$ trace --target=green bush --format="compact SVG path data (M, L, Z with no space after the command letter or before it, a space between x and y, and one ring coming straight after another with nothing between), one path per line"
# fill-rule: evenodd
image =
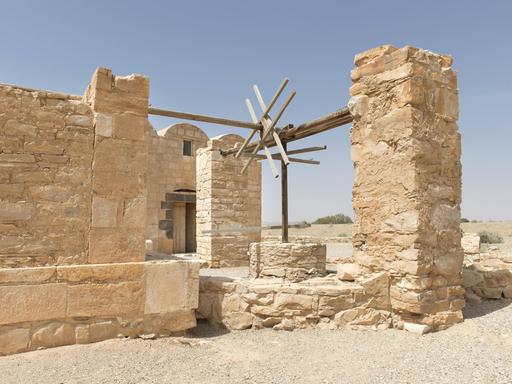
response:
M352 224L353 222L351 218L347 216L340 213L340 214L333 215L331 216L327 216L319 218L312 223L316 224Z
M481 243L492 244L503 243L503 239L498 233L486 231L483 231L478 233L480 240Z
M471 221L466 218L461 218L460 222L463 223L468 223Z

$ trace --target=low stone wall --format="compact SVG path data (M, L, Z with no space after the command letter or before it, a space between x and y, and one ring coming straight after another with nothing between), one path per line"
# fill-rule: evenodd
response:
M478 301L481 299L495 299L508 298L512 299L512 263L497 259L486 260L486 261L469 265L463 271L463 284L466 291L466 299L474 301Z
M389 310L389 282L386 273L378 273L357 283L343 282L332 276L314 278L297 283L287 282L282 279L272 278L253 279L241 278L236 279L216 276L200 276L199 307L197 311L198 318L207 319L210 323L222 325L231 330L238 330L250 328L269 328L289 330L311 327L333 329L344 327L358 328L371 326L380 330L391 326L391 316Z
M324 244L329 243L352 243L352 238L347 236L321 236L299 235L289 235L289 240L292 242L316 242ZM281 241L281 235L263 235L261 240L266 242L270 241Z
M250 268L250 277L281 277L291 281L301 281L308 277L325 275L326 269L326 245L318 243L304 243L292 242L288 243L276 242L261 242L257 243L251 243L249 248Z
M90 343L119 336L132 337L151 333L151 337L163 336L195 327L196 323L194 310L198 305L198 280L199 262L174 260L162 262L136 262L128 263L0 269L0 355L4 355L41 348L80 343Z

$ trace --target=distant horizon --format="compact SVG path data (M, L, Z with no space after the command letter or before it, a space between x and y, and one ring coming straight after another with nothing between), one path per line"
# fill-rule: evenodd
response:
M462 136L462 217L483 221L512 221L511 123L508 114L512 100L511 51L503 48L510 47L512 2L444 2L439 0L423 3L400 0L385 3L376 1L343 3L332 0L310 3L259 1L257 7L240 2L185 2L176 7L165 1L153 1L151 7L143 7L140 1L126 0L120 8L117 3L92 0L85 2L52 1L48 3L20 0L3 4L0 38L5 58L0 63L0 82L79 95L83 93L96 67L109 67L118 75L140 73L150 77L150 101L153 106L242 120L250 120L244 101L249 96L254 102L253 83L259 85L265 99L269 99L285 76L291 80L286 93L295 88L297 95L280 122L298 124L319 117L347 105L354 54L383 44L410 45L454 56L453 68L457 71L460 101L460 118L458 122ZM294 222L340 213L353 217L351 201L353 168L350 158L349 125L289 145L294 148L326 144L329 149L300 157L320 159L321 165L292 164L289 169L289 218ZM280 180L272 178L267 164L263 162L262 222L279 222L281 213ZM210 138L223 133L248 134L247 130L198 123ZM150 120L157 131L182 120L152 116Z

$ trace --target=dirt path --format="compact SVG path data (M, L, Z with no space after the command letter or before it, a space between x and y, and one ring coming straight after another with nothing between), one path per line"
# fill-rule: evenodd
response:
M512 301L490 301L476 306L470 306L466 311L467 321L444 332L422 336L394 330L382 331L321 331L311 330L291 332L266 330L236 332L223 334L201 326L194 336L185 339L133 340L112 340L95 344L63 347L0 358L1 384L38 383L42 384L71 383L260 383L496 383L512 383Z

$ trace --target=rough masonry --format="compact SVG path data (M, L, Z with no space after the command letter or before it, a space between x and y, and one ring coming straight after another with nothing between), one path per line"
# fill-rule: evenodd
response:
M461 246L460 217L461 186L460 135L457 125L458 111L457 77L451 67L453 58L408 46L398 49L392 46L382 46L355 56L356 67L351 74L353 82L349 107L354 119L350 137L355 173L353 200L355 219L353 239L355 260L364 273L386 271L390 277L390 304L393 314L402 321L425 324L433 329L439 329L461 321L464 304L464 290L461 285L463 254Z

